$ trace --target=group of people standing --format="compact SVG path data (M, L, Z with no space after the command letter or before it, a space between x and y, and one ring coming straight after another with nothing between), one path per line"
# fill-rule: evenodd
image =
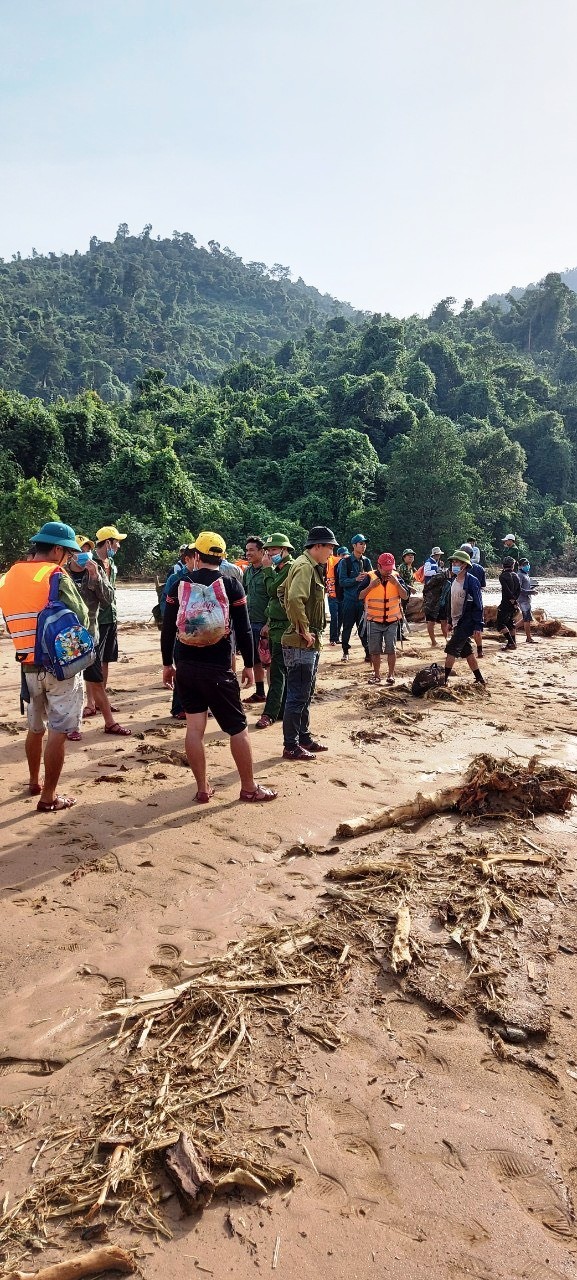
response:
M381 552L374 567L366 554L367 540L360 532L351 539L350 549L338 544L329 526L311 527L300 556L283 532L246 538L245 559L229 560L220 534L203 530L192 544L185 544L164 587L161 644L164 685L173 690L172 714L186 721L185 749L197 785L196 802L208 803L215 792L207 774L204 736L209 714L228 737L240 780L241 802L273 801L278 793L255 780L246 711L248 706L260 712L256 727L263 730L282 720L284 760L310 762L328 749L311 731L310 707L315 688L328 597L331 647L342 646L342 662L349 662L352 631L356 628L372 672L369 683L380 684L382 656L387 658L387 684L394 684L397 640L406 632L406 604L422 583L426 625L432 646L436 647L435 626L439 621L445 640L445 681L458 658L466 659L477 683L485 684L478 661L482 656L484 574L477 545L472 538L454 551L445 567L443 550L435 545L423 565L416 570L414 549L406 547L397 568L393 553ZM0 604L22 668L21 692L28 709L27 755L30 793L39 796L38 811L47 812L71 807L75 800L57 793L66 739L79 740L81 719L102 714L105 733L126 737L131 731L117 723L107 692L108 666L118 658L114 558L125 536L113 525L101 526L94 540L59 522L49 522L31 539L31 553L0 578ZM40 665L35 650L38 617L47 604L53 574L57 574L58 598L91 633L93 654L82 674L60 681ZM519 604L530 643L531 597L536 588L527 558L521 556L513 535L506 535L501 586L503 596L497 619L508 649L515 647L514 615ZM49 728L44 755L44 781L40 782L42 738ZM238 654L244 662L240 682L235 674ZM254 689L244 703L240 697L243 688Z
M57 788L62 770L67 740L81 740L81 719L99 714L103 716L105 733L116 736L130 736L131 730L117 723L107 692L109 665L118 659L115 556L126 536L113 525L104 525L97 531L94 541L84 534L76 535L72 527L59 521L46 522L31 539L29 555L0 576L0 606L21 667L21 704L27 708L28 730L25 747L29 770L29 793L38 797L38 812L51 812L70 808L75 802L72 797L58 794ZM90 635L90 663L68 679L60 679L39 662L36 647L38 619L48 605L54 576L56 580L56 599ZM44 778L40 781L43 739L47 729L47 738L44 750Z

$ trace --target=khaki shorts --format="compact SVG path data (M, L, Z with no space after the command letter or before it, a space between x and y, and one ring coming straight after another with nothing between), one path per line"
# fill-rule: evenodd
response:
M23 672L30 696L30 701L27 705L27 713L29 730L34 733L42 734L46 727L55 732L66 734L79 730L82 716L84 693L82 672L70 679L61 681L48 672Z

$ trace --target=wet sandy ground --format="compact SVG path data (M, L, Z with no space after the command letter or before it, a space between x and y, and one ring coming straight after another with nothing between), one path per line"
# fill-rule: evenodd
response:
M257 925L299 921L316 908L328 860L281 856L297 839L325 845L341 820L458 780L472 756L483 750L526 760L531 754L577 767L576 719L577 643L554 640L505 656L487 642L488 697L432 706L415 730L397 729L376 744L353 743L350 732L366 724L366 668L359 657L343 668L337 651L325 650L312 723L331 751L306 768L281 762L279 726L252 735L259 779L279 788L280 799L270 806L242 806L227 744L213 727L206 736L216 797L209 807L193 807L191 777L178 759L184 731L168 719L168 694L161 688L156 631L122 634L121 658L112 680L120 720L143 737L115 741L89 720L80 744L69 744L63 782L79 802L69 814L38 816L26 791L15 665L6 640L0 647L2 686L0 718L1 968L0 1103L4 1106L0 1198L20 1192L30 1178L36 1132L47 1120L81 1115L105 1086L110 1063L95 1014L120 995L158 989L183 975L182 962L216 952ZM278 1235L278 1275L443 1280L547 1280L574 1275L577 1244L571 1209L575 1188L577 943L575 939L576 810L569 818L539 817L532 838L563 857L562 892L551 901L550 988L551 1035L541 1047L559 1078L559 1085L496 1058L474 1012L460 1022L404 996L398 982L360 964L354 968L347 996L335 1009L344 1044L333 1054L303 1038L293 1049L284 1089L273 1087L257 1061L246 1107L247 1123L270 1124L270 1159L295 1165L299 1180L293 1193L250 1204L239 1197L214 1202L199 1221L184 1219L174 1199L165 1208L175 1238L156 1247L149 1236L123 1238L137 1252L145 1280L201 1274L248 1276L270 1269ZM399 675L410 674L431 657L424 635L414 636L399 664ZM445 816L426 824L418 833L424 842L451 840L453 820ZM369 845L367 837L342 846L337 862ZM16 1130L10 1118L23 1103L32 1104ZM36 1074L49 1059L57 1069L49 1077ZM239 1229L231 1236L228 1211Z

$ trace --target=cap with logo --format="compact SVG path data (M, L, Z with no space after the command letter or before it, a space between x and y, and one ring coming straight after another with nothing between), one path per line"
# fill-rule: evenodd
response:
M60 522L55 521L45 523L39 531L30 539L31 543L39 545L50 545L63 547L77 552L79 550L75 532L70 525Z
M82 549L85 545L89 546L91 550L95 550L95 542L88 537L90 536L80 533L76 535L76 540L79 548Z
M384 573L388 573L395 569L395 558L393 554L385 552L378 556L377 564L380 571Z
M294 548L285 534L276 532L268 536L264 542L264 548L268 550L274 548L284 548L294 552Z
M108 540L115 540L122 541L129 535L120 533L114 525L110 525L108 526L104 526L97 530L96 535L96 539L98 543Z
M223 538L218 534L212 531L202 531L195 540L194 547L197 552L202 555L209 555L224 558L226 554L226 544Z
M367 541L366 537L360 533L353 535L351 541L351 545L362 543L366 543Z
M336 546L337 542L334 534L330 528L326 526L313 526L309 531L305 543L305 547L308 548L318 544Z

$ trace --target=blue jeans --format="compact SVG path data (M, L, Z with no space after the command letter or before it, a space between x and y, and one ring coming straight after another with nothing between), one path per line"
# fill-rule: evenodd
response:
M342 601L329 596L328 601L330 617L330 643L339 643L342 623Z
M292 751L300 745L305 746L313 739L310 730L310 703L314 692L320 653L316 651L283 646L283 654L286 671L286 701L283 719L284 748Z
M344 598L343 606L342 637L341 637L343 653L347 654L349 650L351 633L355 624L366 654L368 653L366 630L364 623L364 603L357 600L356 596L351 599Z

